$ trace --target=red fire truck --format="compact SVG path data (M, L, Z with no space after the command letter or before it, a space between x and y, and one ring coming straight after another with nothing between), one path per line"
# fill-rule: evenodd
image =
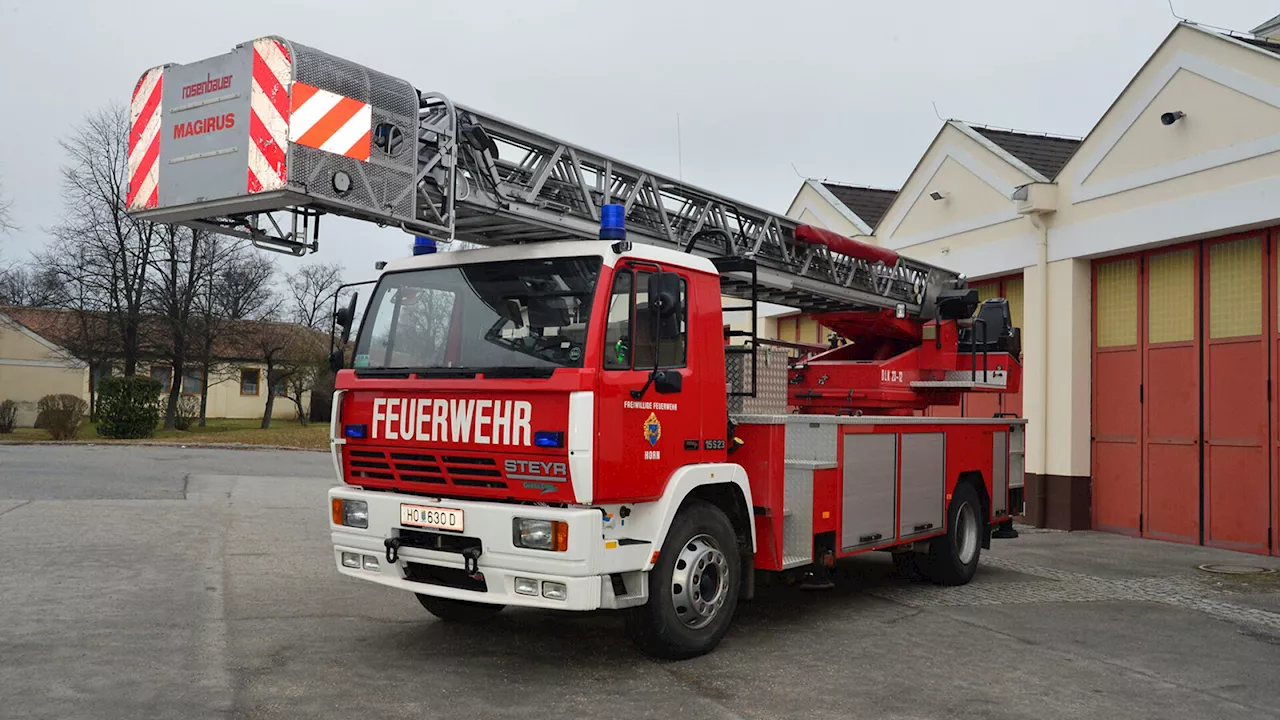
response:
M932 418L928 408L957 403L962 393L1017 391L1019 341L1004 300L980 302L954 273L733 200L470 109L394 77L280 38L268 36L203 61L152 68L140 78L133 95L128 202L138 217L208 229L296 255L316 250L321 216L336 215L400 228L415 237L411 256L385 263L354 337L356 299L335 313L341 341L331 360L338 375L331 428L334 469L342 483L329 492L334 564L343 575L414 593L426 609L443 620L478 622L507 606L625 612L629 633L644 651L663 657L690 657L713 649L764 573L823 586L836 559L887 550L900 569L948 586L970 581L995 528L1010 525L1010 487L1022 484L1023 424L1018 418ZM761 301L802 308L836 333L830 348L795 358L757 333Z

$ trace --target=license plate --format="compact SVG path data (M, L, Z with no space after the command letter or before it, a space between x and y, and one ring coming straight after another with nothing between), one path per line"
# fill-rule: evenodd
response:
M404 525L462 532L464 528L464 514L462 510L448 508L401 504L401 524Z

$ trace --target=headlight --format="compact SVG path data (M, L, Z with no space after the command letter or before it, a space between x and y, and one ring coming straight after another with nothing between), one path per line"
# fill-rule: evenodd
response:
M337 498L332 498L332 522L335 524L359 528L368 528L368 507L366 501Z
M513 543L516 547L561 552L567 550L568 530L567 522L527 518L513 518Z

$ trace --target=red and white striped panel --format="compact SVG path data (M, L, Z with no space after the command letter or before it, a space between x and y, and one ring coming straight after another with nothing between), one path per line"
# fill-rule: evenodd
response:
M149 69L139 80L132 95L130 114L129 152L127 161L128 183L126 205L129 210L139 210L157 207L158 201L158 187L161 111L161 104L163 85L163 67Z
M249 146L247 188L250 194L284 187L287 181L287 147L290 112L289 91L292 80L292 61L287 48L273 37L255 40L252 73L251 109L249 127L250 141Z
M370 159L372 116L371 105L302 83L297 81L292 87L292 115L289 126L289 140L295 143L366 162Z

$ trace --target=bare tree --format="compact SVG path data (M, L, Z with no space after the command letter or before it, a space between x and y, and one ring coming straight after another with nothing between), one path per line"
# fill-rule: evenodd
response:
M164 418L164 428L170 429L174 427L186 377L191 366L197 364L207 332L202 322L199 299L234 251L232 244L216 242L215 235L169 224L161 229L152 256L152 270L148 277L149 308L163 327L163 335L152 339L152 344L159 355L169 360L173 375Z
M5 233L18 229L12 222L12 200L7 199L2 182L0 182L0 235Z
M330 374L323 353L305 352L299 356L286 358L280 369L282 379L279 387L282 395L294 404L299 422L303 427L308 424L309 415L306 400Z
M260 427L264 429L270 428L277 392L296 369L289 362L295 347L299 327L280 322L262 321L251 331L250 350L265 364L265 379L267 399Z
M195 336L196 352L202 375L199 427L206 426L209 389L211 385L238 378L238 373L224 372L218 361L218 345L226 345L237 321L274 315L279 298L271 292L276 270L274 264L261 253L252 251L246 246L218 236L210 236L205 245L206 253L219 260L212 265L206 281L206 287L195 296L196 329Z
M301 266L296 273L286 275L288 317L293 321L313 329L328 331L334 299L342 282L342 269L340 265L329 263L315 263Z
M15 265L5 269L0 269L0 305L13 305L31 307L52 307L65 305L67 298L67 288L56 271L35 265L27 266Z
M155 225L134 218L126 212L127 167L129 120L127 108L112 104L90 114L61 144L69 159L63 170L64 219L53 228L54 244L43 256L64 282L78 284L82 297L81 306L105 313L111 328L119 337L119 349L123 359L125 376L135 374L142 344L141 331L147 297L147 276L159 234Z

